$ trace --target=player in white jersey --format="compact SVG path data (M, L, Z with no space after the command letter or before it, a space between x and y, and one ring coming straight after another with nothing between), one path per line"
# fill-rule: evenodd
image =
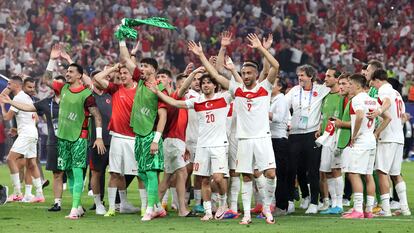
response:
M10 174L14 189L13 195L10 198L10 200L17 201L21 200L21 192L18 166L17 163L17 159L22 157L26 158L26 166L33 178L33 184L36 189L36 196L29 202L43 202L45 201L42 190L42 185L39 170L36 163L38 132L36 126L36 114L32 112L25 112L11 106L7 113L3 102L1 105L2 113L4 120L11 120L14 116L16 117L18 137L10 150L7 160L11 175ZM9 80L8 85L1 94L5 96L13 93L14 96L13 101L31 104L33 103L32 99L27 94L22 91L22 79L18 76L14 76Z
M194 161L194 174L202 177L202 194L204 203L205 215L201 220L206 221L213 219L211 204L211 198L210 177L212 176L214 182L218 185L220 202L218 211L216 213L216 219L222 218L224 213L227 209L226 200L227 184L224 175L228 173L228 166L227 149L228 141L226 131L226 120L229 108L228 107L231 100L231 95L224 93L217 93L218 85L208 74L203 74L200 79L203 94L196 98L187 99L186 101L179 101L169 97L164 94L153 89L161 99L170 105L180 108L194 109L197 115L199 132L197 142L197 146Z
M351 101L350 107L351 125L351 136L348 168L349 178L352 185L354 196L354 208L352 212L344 215L343 218L373 218L372 209L374 204L375 186L374 180L372 176L375 158L376 140L376 136L374 135L375 124L374 119L368 119L367 114L374 111L378 108L378 104L376 100L368 96L364 89L367 85L366 79L363 75L355 74L349 78L350 82L349 87L349 94L354 96ZM365 176L366 180L366 185L367 199L365 212L363 212L363 187L361 179L361 176ZM390 119L387 114L382 114L383 118L383 121L375 132L377 136L385 127L389 123Z
M274 58L262 45L259 38L254 34L249 34L247 38L250 42L249 47L259 50L269 62L272 67L266 79L260 83L256 82L258 75L258 65L254 62L245 62L241 70L243 82L243 84L236 83L233 79L230 81L224 77L218 74L214 67L209 63L202 50L201 44L197 45L194 41L189 42L189 48L193 53L199 57L206 69L218 82L224 89L228 89L235 99L234 106L237 116L237 128L236 137L238 138L237 161L236 171L243 174L242 198L244 213L244 217L239 224L251 224L251 218L250 214L252 191L252 176L255 164L259 171L264 172L266 179L266 187L260 191L264 192L264 208L263 213L267 223L274 224L274 220L270 210L270 205L274 195L276 184L276 167L269 126L268 114L270 107L270 98L273 85L279 68L279 64Z
M381 106L378 110L371 114L372 119L373 119L384 111L388 111L391 117L391 121L387 127L382 132L378 138L377 152L376 157L375 166L379 179L382 207L383 211L382 216L392 216L390 207L389 180L389 175L394 180L396 191L400 200L400 213L407 216L411 214L407 200L406 185L401 175L401 166L403 158L404 136L402 118L405 113L405 106L401 96L387 81L387 72L381 69L375 71L371 78L371 85L375 87L378 91L378 101Z

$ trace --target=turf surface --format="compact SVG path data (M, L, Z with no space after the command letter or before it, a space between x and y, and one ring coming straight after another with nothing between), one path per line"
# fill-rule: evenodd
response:
M45 189L46 202L41 204L9 203L0 207L0 233L25 232L127 232L137 233L142 232L207 232L211 233L236 232L306 232L374 232L378 233L393 232L414 232L414 216L404 217L376 218L368 220L348 220L342 219L337 216L305 215L303 210L296 209L296 213L288 216L278 218L276 225L267 225L262 219L253 219L253 225L243 226L238 224L239 219L206 222L202 222L197 218L180 218L171 210L168 217L143 223L138 215L119 215L107 218L95 215L94 211L88 211L84 217L77 221L67 220L63 217L69 213L71 199L68 190L64 191L62 212L52 213L46 211L53 202L52 189L51 185ZM403 173L407 184L409 205L414 206L414 163L403 163ZM130 187L128 198L134 205L139 206L139 197L137 189L137 183L133 182ZM9 172L5 165L0 165L0 183L11 187ZM93 203L93 199L84 192L82 201L85 208L89 208ZM46 177L51 181L51 173L45 172ZM410 212L414 212L412 207Z

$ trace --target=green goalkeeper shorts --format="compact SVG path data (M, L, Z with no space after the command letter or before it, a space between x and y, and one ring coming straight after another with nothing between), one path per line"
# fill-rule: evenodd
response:
M87 160L87 139L81 138L73 142L66 140L58 138L58 169L64 171L69 170L73 168L86 168Z
M144 172L152 170L163 171L164 167L163 144L162 137L158 143L158 153L154 154L150 154L150 147L154 137L155 133L152 132L146 136L142 136L136 135L135 140L135 156L138 166L138 172Z

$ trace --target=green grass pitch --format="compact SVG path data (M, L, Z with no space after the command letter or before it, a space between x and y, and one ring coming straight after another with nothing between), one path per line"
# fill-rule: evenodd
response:
M125 215L119 214L114 217L107 218L95 215L94 211L88 211L84 217L77 221L68 220L63 217L69 213L71 199L68 190L64 191L63 198L63 211L51 214L47 210L53 202L52 189L51 185L45 189L46 202L41 204L9 203L0 207L0 233L25 232L85 232L89 233L98 232L160 232L164 233L173 232L196 232L217 233L232 232L236 233L243 232L266 232L270 233L281 232L351 232L359 233L366 232L384 233L389 232L414 232L414 217L403 217L377 218L366 220L348 220L342 219L338 216L305 215L303 210L296 209L296 214L278 218L276 225L267 225L263 220L253 218L253 224L246 226L239 225L238 220L227 220L202 222L197 218L183 218L177 217L176 213L170 211L167 217L143 223L138 215ZM404 177L407 183L409 203L414 214L414 197L414 163L403 163L403 170ZM0 183L12 187L7 166L0 164ZM134 205L139 206L139 198L136 181L129 188L129 199ZM89 208L93 203L93 199L84 192L82 201L85 208ZM45 172L46 177L51 181L51 172Z

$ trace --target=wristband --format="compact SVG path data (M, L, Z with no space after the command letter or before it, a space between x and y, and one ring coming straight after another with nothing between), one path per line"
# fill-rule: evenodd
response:
M123 46L126 47L126 42L124 40L120 40L122 41L119 41L119 46Z
M56 63L55 60L51 59L49 59L49 60L46 70L54 72L52 71L54 71L56 67Z
M96 127L96 138L101 138L102 140L102 127Z
M161 137L161 133L157 131L156 130L153 141L151 142L158 143Z

